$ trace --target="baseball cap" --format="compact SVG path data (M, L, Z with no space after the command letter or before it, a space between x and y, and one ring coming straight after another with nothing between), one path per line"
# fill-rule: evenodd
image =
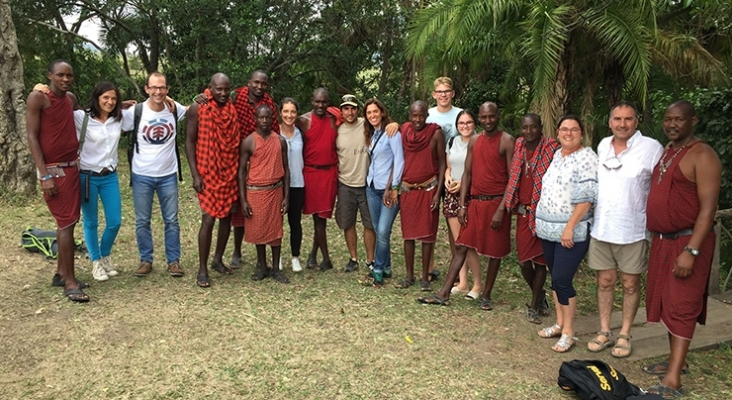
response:
M359 107L358 100L355 95L349 94L345 94L347 95L342 96L341 101L340 108L344 107L346 105L350 105L355 107Z

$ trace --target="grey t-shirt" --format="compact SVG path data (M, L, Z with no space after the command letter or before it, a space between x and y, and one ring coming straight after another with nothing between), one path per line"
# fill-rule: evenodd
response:
M463 109L454 106L448 111L443 113L438 111L436 106L428 110L429 114L426 121L428 123L435 123L441 126L446 145L450 138L458 134L455 124L458 115Z

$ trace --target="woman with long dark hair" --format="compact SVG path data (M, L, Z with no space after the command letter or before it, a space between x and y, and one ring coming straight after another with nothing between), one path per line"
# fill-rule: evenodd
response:
M390 239L392 227L399 210L399 191L404 164L404 159L401 135L398 131L394 136L388 137L384 130L387 124L391 122L388 112L383 103L374 97L366 101L364 105L364 114L365 120L364 129L365 139L371 161L367 177L366 188L367 201L376 236L376 244L373 277L373 286L382 288L384 274L391 275Z

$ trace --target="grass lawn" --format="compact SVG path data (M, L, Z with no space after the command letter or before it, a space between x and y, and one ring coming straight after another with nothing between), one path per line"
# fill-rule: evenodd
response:
M536 336L539 326L528 323L524 316L528 294L514 255L504 260L493 294L495 311L481 312L476 302L454 298L450 307L429 307L418 304L419 289L398 290L391 283L379 290L362 284L364 268L350 275L341 271L348 258L344 239L332 220L327 227L335 269L327 272L304 271L296 275L285 267L292 284L250 281L256 250L245 244L245 267L228 277L211 271L212 287L206 291L195 286L200 211L186 167L180 194L180 219L185 277L174 280L165 272L161 216L155 204L153 224L156 258L152 275L144 279L133 276L139 260L134 235L134 217L126 163L122 160L120 181L123 192L123 225L112 255L121 275L102 283L92 281L90 260L77 258L77 276L93 285L87 292L93 301L83 306L65 300L60 289L49 286L56 264L19 248L20 232L28 225L50 230L54 225L43 199L0 198L0 240L3 250L0 257L4 278L0 286L0 342L4 343L0 365L0 398L5 399L430 399L573 399L556 385L557 371L563 360L599 358L581 344L563 356L549 350L553 342ZM691 374L682 378L691 399L732 399L732 349L724 345L715 350L690 354ZM596 312L593 274L584 266L576 276L580 314ZM606 353L598 355L643 388L655 383L657 379L639 371L641 363L613 359ZM405 275L398 219L392 237L394 283ZM449 257L444 220L435 257L443 274ZM306 216L304 250L311 245L312 222ZM289 245L285 239L282 251L288 261ZM80 223L74 236L83 238Z

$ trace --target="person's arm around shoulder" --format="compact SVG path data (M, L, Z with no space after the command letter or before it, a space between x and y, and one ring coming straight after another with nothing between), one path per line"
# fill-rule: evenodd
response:
M384 130L388 138L395 136L398 131L399 133L399 124L396 122L390 122L390 123L386 125Z
M694 156L693 169L693 179L696 183L700 209L695 222L692 235L687 245L690 249L698 250L712 228L718 206L718 201L721 183L722 166L717 153L708 145L704 143L689 150L686 157ZM674 276L678 278L684 278L691 275L695 257L689 251L683 250L676 260L674 271Z
M288 148L287 141L283 137L278 135L278 138L280 142L282 151L282 159L284 171L283 184L283 200L281 204L281 212L283 215L287 212L289 205L290 176L288 154Z
M441 189L445 182L445 176L447 167L446 164L445 141L442 129L436 129L431 140L431 145L436 153L438 164L438 181L434 191L431 206L431 210L436 210L439 206Z
M464 227L467 223L467 208L466 204L471 185L472 175L472 159L474 146L480 135L474 135L470 140L468 144L467 153L465 161L463 174L461 180L461 184L459 200L459 205L457 215L459 223Z
M199 104L195 103L190 106L188 117L186 121L186 132L185 147L186 157L190 168L192 179L192 183L194 190L198 193L202 193L205 189L204 184L197 169L196 155L196 151L198 131L198 118Z
M507 133L503 131L499 146L499 153L501 157L505 159L508 174L510 173L513 157L515 142L515 138ZM491 221L491 228L494 230L501 230L502 221L506 211L504 206L499 206L496 210ZM507 184L501 201L501 205L505 205L509 189L509 185Z
M240 159L238 176L239 184L239 192L242 212L246 218L250 218L252 214L251 208L246 199L246 182L248 174L248 162L254 150L254 139L252 134L245 139L241 141L240 148Z
M300 131L304 141L305 137L305 132L310 129L311 121L311 112L309 112L299 116L295 121L295 125Z
M72 105L74 110L79 110L82 108L81 107L76 96L71 92L66 92L66 96L72 101Z
M55 196L57 192L55 181L53 177L50 177L46 168L40 144L40 137L41 115L42 110L50 105L50 101L45 93L38 91L32 91L28 98L26 116L26 127L29 146L33 160L40 176L41 176L40 185L44 195Z

